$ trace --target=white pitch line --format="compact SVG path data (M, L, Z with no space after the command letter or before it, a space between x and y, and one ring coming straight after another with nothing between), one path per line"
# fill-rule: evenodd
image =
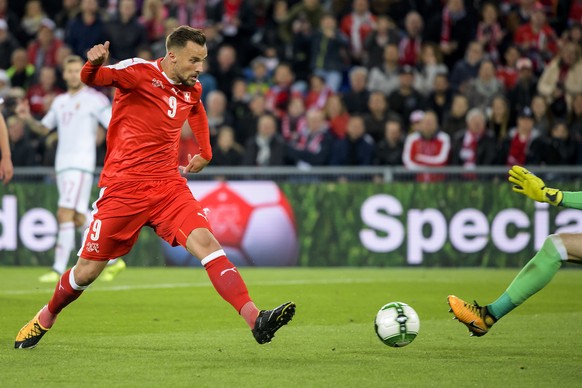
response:
M368 279L346 278L344 279L335 279L331 280L325 279L305 279L289 280L246 282L250 286L266 286L289 285L315 285L319 284L323 285L330 284L348 284L367 283L382 282L382 280ZM133 285L123 285L100 288L88 288L92 292L129 291L136 290L161 289L189 288L206 287L212 287L209 280L204 282L190 283L165 283L155 284ZM54 288L39 288L28 290L0 290L0 296L5 295L28 295L48 293L52 293Z

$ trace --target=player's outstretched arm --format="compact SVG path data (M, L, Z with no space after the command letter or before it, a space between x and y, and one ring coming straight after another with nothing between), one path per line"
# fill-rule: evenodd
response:
M37 134L45 137L51 131L45 127L42 123L34 118L31 113L29 104L27 100L23 100L16 105L15 111L16 115L27 124L30 129Z
M515 165L509 171L509 182L513 183L514 185L512 189L513 191L524 195L538 202L546 202L556 206L561 205L564 197L562 190L547 187L542 179L538 177L525 168Z

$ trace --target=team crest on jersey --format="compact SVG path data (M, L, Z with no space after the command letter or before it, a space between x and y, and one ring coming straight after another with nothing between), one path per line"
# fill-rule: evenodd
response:
M93 252L99 252L99 243L87 242L85 247L86 251L90 253Z
M184 92L184 99L188 102L190 102L190 96L191 96L190 92Z
M163 89L164 89L164 85L163 85L162 81L155 78L153 78L152 81L152 85L155 87L159 87Z

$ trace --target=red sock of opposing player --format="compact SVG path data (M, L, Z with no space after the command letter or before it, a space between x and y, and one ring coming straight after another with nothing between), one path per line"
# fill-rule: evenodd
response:
M76 284L74 277L74 267L64 272L56 286L55 291L48 305L43 308L39 316L40 324L45 328L50 328L54 323L58 314L60 313L62 309L77 299L88 286L80 286Z
M253 328L259 311L250 298L247 288L243 280L235 266L228 260L223 250L219 250L206 257L201 261L205 268L212 283L219 294L237 310L251 328Z

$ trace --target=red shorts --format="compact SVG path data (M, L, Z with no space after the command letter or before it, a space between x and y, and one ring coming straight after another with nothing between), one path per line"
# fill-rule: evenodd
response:
M157 181L133 181L116 183L102 189L99 197L95 203L93 213L94 219L85 234L79 256L85 259L102 261L120 257L128 253L137 240L140 231L143 226L149 226L162 238L173 246L181 245L186 247L186 240L191 231L198 228L210 228L205 212L188 187L185 179Z

